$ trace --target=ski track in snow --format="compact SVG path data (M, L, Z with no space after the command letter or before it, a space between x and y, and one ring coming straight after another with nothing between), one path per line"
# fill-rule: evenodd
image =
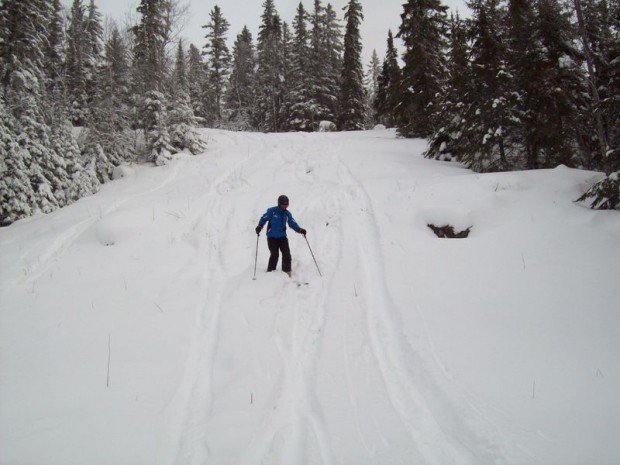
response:
M311 381L325 313L323 304L324 294L299 288L305 284L287 281L280 295L268 297L260 301L275 300L271 307L281 309L272 313L275 344L284 368L276 381L267 367L268 376L276 383L272 396L274 407L262 420L260 431L251 439L245 452L233 463L253 463L269 459L275 453L283 463L300 463L309 430L318 444L323 464L333 464L328 440L319 409L318 402L313 393ZM203 281L208 288L203 309L199 313L193 347L186 371L189 376L182 384L176 400L169 409L173 412L185 411L185 418L176 421L175 435L179 438L173 463L222 463L223 457L211 460L218 452L210 450L206 433L213 404L213 379L217 355L227 352L221 347L231 343L223 340L224 335L218 334L223 313L235 311L227 305L231 294L239 290L240 280L246 280L247 276L227 280L221 273L227 268L221 252L226 247L225 243L218 244L212 240L203 241L204 254L199 254L204 261L211 264L205 274ZM234 201L228 186L238 178L239 171L255 163L264 165L263 157L274 147L263 146L250 157L216 181L208 192L204 220L197 222L196 229L206 228L208 238L224 237L234 215ZM256 172L261 176L267 176L287 164L280 154ZM217 231L212 230L212 218L222 215L228 219L224 227ZM229 195L223 203L222 193ZM248 317L244 317L244 323L248 326ZM288 146L286 152L296 148ZM260 350L256 343L252 349ZM284 439L284 446L277 445Z
M92 214L87 218L62 230L56 236L49 245L45 245L42 250L38 247L26 250L16 262L17 266L21 266L25 271L22 275L20 282L26 284L34 282L44 275L63 254L87 231L100 220L117 211L124 205L138 198L152 194L164 188L174 182L179 172L186 163L182 158L171 165L168 174L162 182L149 190L130 195L120 200L115 200L109 205L100 207L100 211ZM19 276L18 272L13 275Z
M502 401L493 403L463 381L454 370L455 358L446 357L446 347L464 351L470 342L439 331L450 327L441 318L455 318L461 310L459 299L447 313L430 296L442 294L441 282L428 296L412 284L439 253L456 253L485 236L474 237L470 243L443 243L425 262L415 254L432 242L424 242L425 215L443 202L425 206L427 199L449 195L433 177L472 176L451 164L438 171L433 161L410 163L408 152L416 149L415 141L398 143L389 132L325 134L275 134L237 133L208 130L208 152L202 157L181 156L165 168L139 171L136 179L113 183L84 203L15 225L29 235L24 239L8 235L2 245L12 252L1 282L17 306L23 300L43 315L48 310L42 298L36 301L35 282L44 297L63 287L50 279L86 257L109 257L109 275L116 261L140 253L144 264L126 272L130 281L155 283L153 276L167 276L135 296L136 313L124 313L125 296L109 301L110 320L132 318L114 363L131 375L108 391L107 405L134 405L122 396L135 392L135 411L141 408L147 421L138 420L128 431L143 432L141 456L161 465L480 465L540 463L530 442L536 433L557 452L561 446L551 429L520 422ZM265 272L268 254L264 232L258 239L257 280L252 280L257 239L253 231L259 217L283 192L291 197L291 213L305 229L321 270L321 278L303 237L289 230L294 276ZM42 342L25 360L39 371L38 357L74 336L59 320L32 328L32 337L46 336L54 328L54 337ZM158 332L153 344L178 343L164 363L139 352L141 338L132 341L134 330ZM610 364L600 364L595 378L581 380L593 402L612 377ZM15 332L14 379L21 375L21 333ZM118 248L105 249L98 232L107 225ZM444 202L457 217L467 217L467 207L450 198ZM92 315L80 309L60 315L90 322ZM525 378L525 407L552 408L530 402L529 380ZM133 375L142 360L146 361L144 381ZM58 375L60 384L72 379L72 368ZM64 444L51 434L40 444ZM65 287L75 275L54 277ZM40 434L25 424L17 425L27 434ZM151 268L160 266L168 274L149 274ZM108 420L121 422L127 419L113 412ZM19 297L32 286L31 302ZM154 318L147 308L153 301L158 308ZM481 373L494 374L501 361ZM94 292L85 280L83 293ZM476 182L459 189L481 188ZM157 245L156 260L147 260ZM85 343L79 338L67 350ZM465 310L476 309L478 299Z
M239 464L272 463L288 464L319 463L327 465L347 462L334 451L332 440L335 427L327 424L322 400L316 392L321 351L343 350L343 364L337 368L345 373L348 401L356 418L357 442L365 449L367 463L381 463L378 448L388 450L397 442L404 460L422 460L430 464L494 463L501 454L491 444L484 444L463 424L456 426L442 393L436 390L429 400L431 381L424 381L430 388L425 390L415 384L428 375L419 358L411 356L411 348L398 328L400 324L384 278L380 242L380 232L369 196L338 155L339 147L330 143L308 152L298 138L293 144L284 137L271 144L271 139L260 139L261 146L213 182L204 198L205 206L193 228L201 237L198 258L206 267L202 278L203 304L199 310L185 376L173 401L167 410L170 443L163 448L166 464ZM261 273L258 281L249 281L250 269L235 273L228 269L226 257L237 244L227 244L225 231L243 226L237 206L256 194L253 183L278 182L275 172L282 171L314 192L301 210L292 209L301 225L303 216L326 206L333 208L332 219L338 226L314 245L318 251L338 250L338 261L323 271L324 279L312 276L309 287L298 281L287 282L286 276L274 295L265 295L257 301L257 309L239 308L235 296L239 293L255 293L267 276ZM368 339L372 355L363 368L379 372L383 385L374 384L389 399L394 423L399 423L410 439L385 437L366 400L358 401L357 396L365 396L353 382L346 339L351 330L347 324L347 314L361 311L358 329L364 334L350 334L353 339ZM358 295L354 302L334 302L341 282L334 279L341 266L351 268ZM227 436L223 429L241 412L249 418L255 429L246 432L234 429L229 434L237 436L233 446L213 436ZM322 346L325 327L342 323L342 348ZM265 343L271 338L281 366L269 366L260 360ZM252 376L241 374L249 359L254 359L254 376L262 378L264 397L252 391ZM248 346L243 347L227 334L239 325L246 328ZM251 397L244 408L230 404L239 401L238 391L244 390ZM376 438L370 440L363 430L370 419ZM338 175L329 181L313 174L315 170ZM265 405L261 413L250 413L254 402ZM225 384L219 380L233 375L242 379ZM480 444L482 450L470 450L471 444ZM293 255L305 253L297 247ZM257 203L257 212L266 207ZM411 369L411 359L418 365Z
M443 431L434 414L429 408L423 394L419 391L407 365L404 348L407 344L401 332L397 329L400 325L385 281L380 242L380 233L370 199L363 187L354 177L345 165L341 164L340 175L343 185L348 187L353 203L358 206L358 211L350 225L350 230L355 232L354 237L361 261L361 273L358 277L363 297L360 304L364 310L366 321L366 328L373 354L384 381L392 405L406 427L418 452L430 463L444 464L455 463L477 463L470 452ZM443 449L437 449L437 444L444 444Z

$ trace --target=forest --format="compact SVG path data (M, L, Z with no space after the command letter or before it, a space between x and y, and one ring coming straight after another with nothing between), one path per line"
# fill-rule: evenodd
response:
M0 1L0 70L2 81L0 112L0 223L5 226L37 212L47 213L93 193L113 177L115 167L132 162L165 164L178 152L203 153L208 143L197 134L196 127L269 132L370 129L378 124L396 128L400 137L428 139L427 158L457 161L477 172L488 172L553 168L559 165L602 172L606 175L580 197L595 209L620 209L620 0L472 0L467 3L472 16L460 19L438 0L404 0L399 31L387 31L387 51L382 62L375 52L369 64L362 64L360 25L364 18L361 0L350 0L341 18L331 5L316 0L307 8L301 1L290 23L281 18L272 0L264 0L260 26L256 38L246 26L237 33L229 50L229 24L218 5L204 21L204 43L186 43L178 26L188 7L178 0L141 0L133 19L120 24L102 16L95 1L73 0L67 12L59 0Z

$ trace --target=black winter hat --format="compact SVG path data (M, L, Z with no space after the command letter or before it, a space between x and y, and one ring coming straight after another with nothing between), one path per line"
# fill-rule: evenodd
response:
M289 200L287 196L285 195L280 195L278 198L278 205L289 205Z

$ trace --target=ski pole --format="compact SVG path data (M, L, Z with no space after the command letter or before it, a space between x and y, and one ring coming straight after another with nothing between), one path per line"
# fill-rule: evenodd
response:
M320 271L319 267L312 250L305 234L304 233L304 237L306 241L312 256L318 271L319 274L322 278L322 275Z
M256 280L256 276L257 260L258 250L259 238L259 234L257 234L256 252L255 259L254 275L253 280Z

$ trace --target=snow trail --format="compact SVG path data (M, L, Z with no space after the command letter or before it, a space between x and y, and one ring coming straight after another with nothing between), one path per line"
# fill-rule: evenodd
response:
M392 131L315 134L235 133L207 130L208 152L198 157L182 156L164 168L137 167L133 177L108 184L97 194L58 211L0 229L2 312L3 405L0 428L8 446L0 450L1 462L55 464L266 465L460 465L523 464L576 465L600 456L602 465L614 464L618 378L612 366L618 352L616 298L610 278L599 273L601 265L617 264L618 221L571 202L587 176L572 169L476 176L456 164L433 162L419 157L424 141L396 139ZM256 222L281 193L289 195L293 216L305 230L322 272L321 279L304 238L289 230L294 276L265 272L268 254L264 232L259 238L257 280L253 282ZM467 242L435 239L425 224L446 219L477 224ZM111 384L106 385L107 340L112 337ZM578 434L589 443L583 451L566 439ZM532 377L536 383L536 399L531 396ZM565 419L579 417L583 427Z
M325 410L334 406L317 395L317 379L321 352L334 350L329 344L322 348L325 329L334 325L332 313L343 302L334 302L340 282L333 283L336 272L349 272L359 287L356 302L347 304L348 311L361 309L363 315L354 338L369 340L373 363L364 365L364 370L380 373L381 384L373 380L373 393L361 405L357 399L364 397L351 380L346 343L343 363L335 369L346 373L347 395L355 413L358 439L366 451L369 463L388 456L395 440L402 455L427 459L432 463L475 463L472 453L446 431L416 386L405 357L407 343L397 329L396 313L384 281L380 248L380 235L368 195L340 158L341 144L326 143L307 149L297 137L277 136L275 145L264 141L259 149L213 183L205 197L205 213L195 226L197 230L206 230L200 259L208 264L202 286L206 291L187 371L190 376L181 386L184 408L172 403L171 410L188 412L176 431L179 441L174 463L318 463L329 464L341 462L336 456L346 451L334 452L332 438L338 425L326 424ZM281 186L289 193L291 179L311 192L294 213L303 226L302 218L327 224L323 236L313 235L319 256L329 257L332 250L337 250L339 260L327 266L325 279L307 278L314 266L308 257L303 267L296 269L293 282L278 272L271 275L260 275L257 282L248 281L249 268L230 265L235 261L227 259L239 247L227 239L228 231L251 226L243 218L257 219L256 212L247 212L248 201L265 182ZM379 396L390 399L390 422L402 425L402 431L388 440L377 427L379 444L370 445L364 433L365 409ZM260 355L267 350L266 359L281 361L277 366L267 366ZM307 250L298 243L295 251L296 263ZM247 427L239 427L239 414L246 418ZM351 257L356 257L355 271L349 270ZM247 301L257 301L257 309L247 308ZM239 171L246 171L241 184ZM265 349L265 342L271 340L271 347ZM239 443L247 445L241 454ZM239 340L251 342L246 347ZM215 218L225 218L223 224ZM257 404L263 408L251 410Z

